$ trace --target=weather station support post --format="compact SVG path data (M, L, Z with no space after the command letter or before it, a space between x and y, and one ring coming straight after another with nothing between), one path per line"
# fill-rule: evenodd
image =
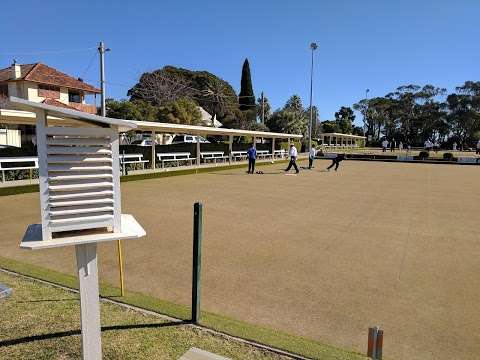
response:
M75 246L78 275L80 287L81 328L82 340L82 358L85 360L100 360L102 356L101 345L100 314L99 291L98 279L97 256L97 243L89 243Z
M201 246L203 234L203 204L198 202L194 203L194 216L193 239L193 263L192 286L192 322L198 323L200 318L200 296L201 274Z

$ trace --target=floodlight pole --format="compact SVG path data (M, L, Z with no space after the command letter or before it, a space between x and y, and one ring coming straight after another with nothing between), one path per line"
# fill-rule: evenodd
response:
M310 112L309 133L309 150L307 151L310 151L312 147L312 132L313 112L312 104L313 90L313 76L314 56L314 52L318 47L319 46L315 43L313 41L310 45L311 50L311 67L310 88Z

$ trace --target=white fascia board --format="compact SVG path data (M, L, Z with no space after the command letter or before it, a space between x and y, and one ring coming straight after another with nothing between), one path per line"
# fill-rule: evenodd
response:
M127 120L104 117L83 112L54 106L41 103L38 103L14 97L10 97L9 99L11 103L23 110L30 111L41 110L45 111L50 115L72 119L91 122L111 125L119 127L119 131L127 131L135 129L137 126L131 121Z

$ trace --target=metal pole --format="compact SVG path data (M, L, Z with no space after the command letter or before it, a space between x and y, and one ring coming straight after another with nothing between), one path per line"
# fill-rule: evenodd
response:
M193 239L193 263L192 286L192 320L195 324L199 322L200 314L200 287L201 265L201 247L203 228L203 204L198 202L194 204L194 216Z
M103 41L101 41L98 48L100 57L100 75L101 97L101 116L105 117L106 115L105 94L105 76L104 61L105 47Z
M368 134L366 134L368 131L368 125L367 127L368 119L368 94L370 90L368 89L365 90L366 96L365 95L366 103L365 113L364 117L365 121L365 126L366 130L364 130L364 135L366 135L367 136L367 140L368 142Z
M318 47L316 43L311 43L310 47L312 51L311 54L311 66L310 97L310 112L309 133L309 148L308 150L309 152L312 146L312 131L313 111L312 105L313 89L313 74L314 54L314 50Z
M265 121L265 117L264 100L264 94L262 90L261 95L261 100L262 104L261 102L262 114L262 122L264 125Z
M100 74L101 96L101 116L105 117L106 115L105 88L105 79L104 56L105 52L111 50L105 47L103 41L101 41L98 48L100 56ZM118 261L120 282L121 296L124 296L124 283L123 262L123 258L122 245L120 240L117 240ZM122 172L126 175L127 171L126 170L125 159L123 158L122 168ZM122 153L125 155L125 152Z

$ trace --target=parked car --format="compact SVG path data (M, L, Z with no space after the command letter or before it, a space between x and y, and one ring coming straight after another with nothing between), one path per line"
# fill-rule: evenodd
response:
M20 149L20 148L15 146L9 145L1 145L0 143L0 149Z
M131 145L144 146L152 146L152 140L148 139L143 139L145 140L136 140L131 143ZM155 142L156 145L159 145L157 144L159 143Z
M196 142L205 143L209 143L211 142L205 139L205 138L201 136L185 135L177 135L173 138L172 143L172 144L191 143L198 143Z

